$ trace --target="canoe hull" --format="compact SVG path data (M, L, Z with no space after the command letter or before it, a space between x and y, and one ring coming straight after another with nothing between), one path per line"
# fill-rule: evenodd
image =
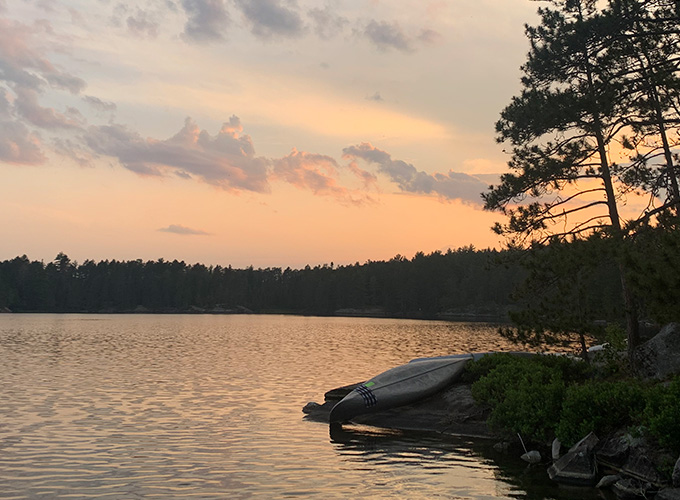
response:
M374 377L365 383L358 386L332 408L330 415L330 423L348 421L359 415L382 411L392 408L409 404L434 394L452 383L463 372L466 363L473 357L468 355L463 357L439 359L435 358L416 361L393 368Z

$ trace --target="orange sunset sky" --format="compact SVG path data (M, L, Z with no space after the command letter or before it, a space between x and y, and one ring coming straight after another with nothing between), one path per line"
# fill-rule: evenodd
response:
M387 259L472 244L479 248L500 245L489 228L500 215L482 211L480 193L506 169L507 156L494 139L494 124L501 110L519 90L519 70L528 49L523 23L535 23L537 3L527 0L335 0L0 0L0 261L25 254L31 259L51 261L59 251L80 262L86 259L175 259L215 265L300 267L328 263L343 264Z

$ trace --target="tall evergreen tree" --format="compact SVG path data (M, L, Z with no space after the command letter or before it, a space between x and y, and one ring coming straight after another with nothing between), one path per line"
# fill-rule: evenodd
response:
M608 12L600 12L594 0L551 0L552 7L539 9L541 21L538 26L525 28L532 47L523 66L522 91L502 112L496 127L499 142L509 141L513 147L510 165L512 172L501 177L501 183L484 194L485 208L500 211L509 217L507 224L496 224L495 231L508 237L511 245L528 246L585 238L601 232L622 247L626 242L625 223L620 214L620 206L634 181L633 176L618 175L621 171L610 159L610 148L626 129L636 125L631 119L633 109L638 117L653 116L657 134L661 132L659 117L669 107L660 97L669 86L666 81L651 78L662 73L651 57L653 44L660 42L649 33L646 37L641 36L642 23L633 18L623 21L615 15L613 6ZM629 355L639 342L636 299L628 281L624 260L619 265L626 315ZM672 188L675 175L672 164L665 167L665 177ZM631 71L622 71L621 55L625 46ZM647 105L636 104L643 92L648 98ZM649 186L637 181L638 189ZM634 37L629 33L632 28L638 30ZM631 63L637 57L638 67Z

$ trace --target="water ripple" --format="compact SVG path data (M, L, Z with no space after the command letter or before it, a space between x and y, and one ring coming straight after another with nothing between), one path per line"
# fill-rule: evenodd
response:
M174 498L229 499L274 498L506 498L532 495L512 484L495 465L465 444L392 435L356 434L346 443L331 442L326 425L302 420L301 407L331 388L360 380L415 357L448 354L454 345L456 352L497 348L501 344L490 326L355 318L302 318L278 316L0 315L0 416L0 498L101 499Z

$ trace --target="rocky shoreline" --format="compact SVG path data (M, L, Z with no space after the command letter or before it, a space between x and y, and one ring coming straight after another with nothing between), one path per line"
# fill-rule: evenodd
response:
M458 382L437 394L413 404L381 412L363 415L353 418L354 423L378 427L408 431L417 431L491 439L500 437L491 432L487 424L488 411L477 404L472 397L470 384ZM324 404L310 402L303 409L307 419L328 423L330 411L334 405L360 383L329 390L324 396Z
M534 465L545 466L546 472L554 482L560 484L611 489L620 500L655 497L659 500L680 500L680 460L651 445L642 437L633 436L623 430L601 439L591 433L568 451L561 450L558 441L535 450L523 458ZM494 449L514 452L519 449L519 438L512 440L493 431L488 425L489 409L477 404L472 396L470 383L456 382L441 392L414 404L376 413L354 417L352 423L400 431L413 431L496 441ZM303 409L306 419L328 423L330 411L334 405L359 384L353 384L328 391L322 404L310 402Z

